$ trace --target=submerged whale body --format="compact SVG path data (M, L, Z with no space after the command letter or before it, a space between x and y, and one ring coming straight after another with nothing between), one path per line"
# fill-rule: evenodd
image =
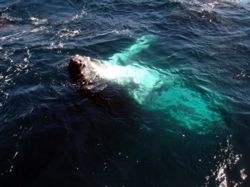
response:
M182 87L177 77L172 74L164 74L150 68L141 66L137 64L125 65L112 64L106 61L101 61L85 56L76 55L71 58L68 67L69 72L72 78L76 83L77 88L89 96L93 96L97 95L106 89L111 83L123 87L130 97L145 108L154 111L162 111L175 120L179 121L182 125L191 130L195 129L199 129L200 133L207 132L210 124L220 121L219 115L214 111L210 110L209 102L208 104L200 94L190 89Z

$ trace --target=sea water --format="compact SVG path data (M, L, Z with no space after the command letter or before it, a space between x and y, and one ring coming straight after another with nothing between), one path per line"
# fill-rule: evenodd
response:
M200 186L249 186L250 167L249 163L250 153L250 112L250 64L250 7L249 0L90 0L0 0L0 186L7 187L58 187L80 187L84 186L99 187L127 186L131 187ZM107 71L100 71L101 75L114 83L101 98L84 96L76 90L67 69L70 58L77 54L93 57L100 60L109 67Z

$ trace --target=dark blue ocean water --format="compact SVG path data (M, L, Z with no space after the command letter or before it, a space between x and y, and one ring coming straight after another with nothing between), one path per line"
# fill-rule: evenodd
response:
M90 186L125 187L206 186L250 186L250 181L250 8L249 0L193 0L98 0L87 1L83 0L0 0L0 187L7 187L58 187ZM174 83L163 88L169 93L158 102L166 108L155 107L154 99L143 106L128 94L128 87L121 88L115 85L103 98L89 97L81 93L75 88L67 70L69 58L76 54L86 55L98 59L107 59L114 54L125 53L127 49L137 43L138 38L149 35L157 37L147 48L135 54L133 61L144 67L149 67L157 72L171 72L168 76ZM214 113L216 120L209 120Z

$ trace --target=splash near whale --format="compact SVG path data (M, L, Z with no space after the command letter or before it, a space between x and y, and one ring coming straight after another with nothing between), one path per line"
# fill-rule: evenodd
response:
M214 109L221 104L218 99L213 96L205 96L198 92L188 87L183 83L182 78L175 73L172 73L172 70L164 71L160 69L149 67L133 60L133 56L141 53L145 50L147 50L151 43L157 39L157 37L152 35L146 35L136 40L134 44L123 51L115 54L106 60L99 60L84 56L76 55L70 59L69 70L74 79L80 84L80 88L88 91L94 93L104 90L109 83L114 83L123 86L131 97L139 104L143 106L146 110L155 111L160 111L164 113L183 127L193 132L200 134L206 134L212 131L212 127L219 124L223 121L221 115Z

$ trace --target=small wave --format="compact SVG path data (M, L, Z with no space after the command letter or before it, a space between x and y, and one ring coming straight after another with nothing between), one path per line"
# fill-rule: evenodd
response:
M132 34L131 30L127 29L125 29L119 30L115 29L110 32L120 35L131 35Z
M241 70L239 73L235 74L234 78L239 80L243 80L248 79L249 81L250 77L250 73L245 70Z
M60 42L54 43L56 42L51 42L48 48L49 49L54 49L63 48L64 47L64 43Z
M3 59L7 61L9 61L10 64L4 72L0 74L0 80L2 83L0 86L0 91L4 93L5 88L8 86L13 85L15 84L14 79L14 77L16 77L20 75L20 74L24 74L28 73L29 69L29 64L31 56L32 56L30 51L27 47L26 50L26 54L24 54L22 62L15 63L13 59L12 60L12 55L14 55L14 51L12 52L5 52L3 56Z
M75 15L76 16L74 16L69 20L73 21L77 20L86 15L87 15L87 13L83 8L80 13Z
M81 13L78 13L65 21L64 22L65 24L73 22L78 20L82 18L82 17L87 15L87 11L83 8L80 12Z
M35 33L46 30L46 27L42 26L40 27L35 28L29 31L32 33Z
M70 30L65 28L63 29L62 29L59 31L58 32L59 37L62 38L67 38L74 37L80 34L81 31L78 29L74 30Z
M131 37L133 34L133 32L131 30L127 29L119 29L121 30L117 29L115 29L113 30L101 33L97 33L96 36L104 36L110 34L123 35Z
M10 39L11 40L12 40L20 38L18 36L25 33L26 32L20 32L22 33L17 33L4 36L0 37L0 41L1 39L2 41Z
M21 22L23 19L19 17L11 16L7 13L2 13L0 14L1 16L0 15L1 19L2 19L8 22Z
M211 22L212 22L216 20L217 14L222 14L225 12L221 11L221 10L225 8L243 8L247 9L247 6L245 5L249 4L250 1L248 0L193 0L189 1L185 0L175 0L172 2L178 2L182 4L187 9L192 12L197 12L200 16L201 18L210 20L208 21Z
M36 17L31 17L28 19L30 19L33 25L38 25L45 24L49 21L46 19L40 19Z

